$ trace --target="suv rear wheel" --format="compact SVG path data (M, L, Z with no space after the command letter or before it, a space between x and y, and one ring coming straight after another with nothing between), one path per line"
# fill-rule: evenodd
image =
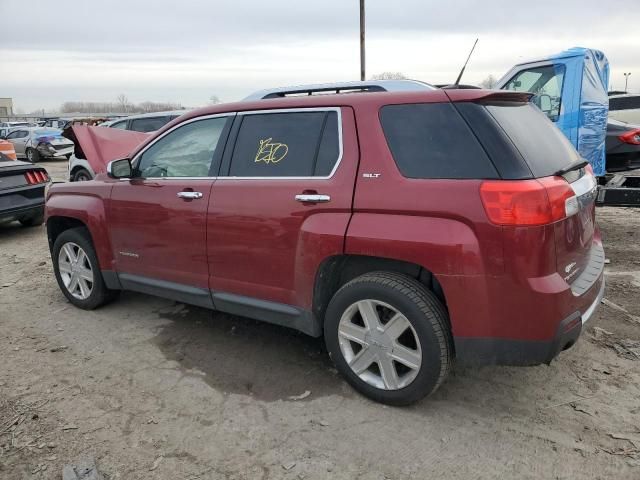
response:
M55 240L52 252L52 257L55 275L60 288L69 301L76 306L88 310L94 309L101 305L110 301L117 295L117 291L107 289L104 283L95 252L89 234L85 228L74 228L62 232Z
M354 388L371 399L391 405L408 405L435 391L447 375L452 359L451 342L446 310L435 295L414 279L405 275L387 272L373 272L358 277L341 287L332 299L328 307L324 327L327 348L339 371Z

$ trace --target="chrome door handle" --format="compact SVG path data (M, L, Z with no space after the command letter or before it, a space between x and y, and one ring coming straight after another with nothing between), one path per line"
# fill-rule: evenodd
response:
M190 199L188 200L196 199L200 199L204 196L201 192L183 191L177 193L177 197L184 199Z
M324 203L329 202L331 198L329 195L317 194L299 194L295 196L295 200L299 202L307 203Z

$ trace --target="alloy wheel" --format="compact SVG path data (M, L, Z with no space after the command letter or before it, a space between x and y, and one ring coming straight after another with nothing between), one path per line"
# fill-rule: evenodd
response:
M366 299L354 303L347 308L341 317L338 328L338 339L341 352L347 364L360 379L377 388L385 390L396 390L406 387L416 378L422 363L422 354L421 347L417 334L406 316L390 305L376 300Z
M67 242L61 247L58 257L58 266L59 272L65 287L72 296L81 300L85 300L90 296L93 289L94 281L94 273L88 257L83 249L75 243L71 242Z

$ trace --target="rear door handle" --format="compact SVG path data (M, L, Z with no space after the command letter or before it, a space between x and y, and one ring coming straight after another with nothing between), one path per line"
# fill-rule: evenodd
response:
M306 203L325 203L330 201L330 196L321 194L299 194L295 196L295 200L299 202Z
M177 192L177 197L184 199L192 200L195 199L201 199L203 196L202 192L188 191Z

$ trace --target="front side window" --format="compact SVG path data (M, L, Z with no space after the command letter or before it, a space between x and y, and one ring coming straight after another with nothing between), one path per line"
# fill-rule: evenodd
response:
M210 170L216 147L227 121L227 117L218 117L194 121L179 127L164 136L144 152L140 158L137 168L138 176L145 177L206 177L210 175Z
M130 130L141 132L152 132L158 130L165 125L169 121L169 117L163 116L159 117L152 117L136 119L131 120L131 125Z
M110 126L110 128L122 129L126 129L127 125L127 121L126 120L124 121L120 121L115 123Z
M11 139L24 138L28 136L28 132L26 131L22 131L18 130L10 133L7 135L7 139Z
M336 111L301 111L299 112L265 113L243 115L231 161L229 176L238 177L308 177L315 176L328 177L338 161L340 152L338 115Z
M520 71L508 82L504 88L512 91L533 93L532 102L550 118L554 122L558 120L560 114L562 95L562 90L565 72L565 65L549 65L545 66L532 68Z

